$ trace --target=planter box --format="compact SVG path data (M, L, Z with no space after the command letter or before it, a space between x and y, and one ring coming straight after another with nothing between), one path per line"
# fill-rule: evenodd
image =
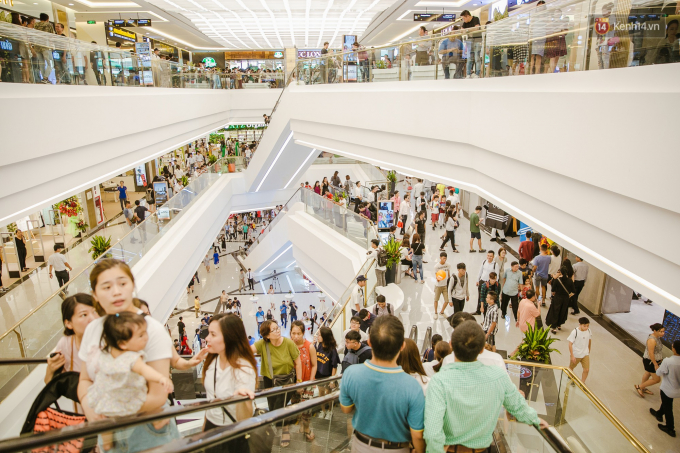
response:
M392 68L390 69L372 69L372 82L380 82L399 81L399 68Z

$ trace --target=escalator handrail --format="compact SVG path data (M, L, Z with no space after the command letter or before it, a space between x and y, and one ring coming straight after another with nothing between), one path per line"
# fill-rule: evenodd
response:
M569 445L553 426L549 426L547 429L543 429L534 425L534 427L544 439L556 452L561 453L573 453Z
M89 437L110 431L115 431L134 426L177 417L179 416L226 406L251 400L247 397L240 396L238 397L222 398L183 405L172 406L155 413L141 413L124 417L115 418L78 425L24 437L17 437L0 440L0 451L27 451L62 443L70 440ZM270 397L294 391L316 385L340 381L341 375L312 381L308 381L294 385L270 388L256 393L254 398Z
M352 298L350 293L350 296L343 302L342 302L343 306L338 310L338 314L329 322L330 317L325 320L321 327L324 326L329 328L333 328L336 322L345 315L342 315L345 311ZM370 261L366 273L368 273L376 262L377 260L374 258L368 258L366 262L362 265L360 269L355 276L352 283L349 283L351 287L356 281L356 278L360 275L365 275L360 273L365 267L367 262ZM340 303L342 301L337 301Z
M339 392L336 391L325 396L302 402L246 419L236 423L220 427L175 440L171 443L140 452L143 453L186 453L208 448L249 432L260 427L281 421L319 406L325 405L339 399Z
M11 366L26 365L47 363L47 358L11 358L9 359L0 359L0 366Z

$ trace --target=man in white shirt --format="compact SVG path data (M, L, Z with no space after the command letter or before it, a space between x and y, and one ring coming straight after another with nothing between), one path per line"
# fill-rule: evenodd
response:
M665 415L666 424L658 423L658 428L672 437L676 437L674 425L673 406L673 398L680 398L680 340L675 340L672 345L673 356L664 359L657 369L656 374L662 379L660 387L661 405L660 409L656 411L650 408L650 413L656 417L659 422L663 422L663 418Z
M451 271L450 266L447 262L447 253L443 251L440 254L440 261L434 265L434 271L436 276L439 271L444 271L446 275L440 281L439 277L436 277L434 291L434 306L435 310L434 319L438 319L439 314L444 315L444 311L450 302L449 295L451 292L451 287L447 286L448 280L451 275ZM444 304L440 313L438 310L438 301L441 294L444 294Z
M402 236L405 234L406 224L410 211L410 196L407 192L404 197L404 200L401 202L399 210L399 216L402 222L402 225L400 233Z
M450 296L454 311L454 314L464 310L465 302L469 301L468 276L465 263L458 263L457 268L457 275L454 274L451 278L450 284L451 292Z
M503 369L505 371L507 371L504 360L500 354L484 349L482 353L478 356L477 360L485 365L492 366L496 366ZM451 320L451 324L454 330L461 324L468 321L476 322L475 318L469 313L461 311L454 314L453 318ZM444 358L442 367L455 362L455 357L453 352Z
M254 290L254 277L250 267L247 272L247 281L248 279L249 290Z
M478 298L477 309L474 314L481 315L481 285L489 279L489 274L492 272L496 272L498 275L497 264L494 260L495 253L490 250L487 253L487 258L482 264L479 271L478 276L478 280L476 284L478 288Z
M579 326L571 332L567 340L569 342L570 360L569 368L572 370L581 362L583 372L581 381L585 383L585 382L589 372L589 357L592 340L592 334L589 328L589 320L585 317L579 318Z
M72 266L66 261L66 257L60 252L64 249L60 242L54 245L54 251L55 253L48 258L48 266L49 278L52 278L54 269L54 274L57 278L58 284L60 288L66 284L69 280L69 274L68 270L72 270Z
M386 263L380 265L379 260L379 255L382 248L380 245L380 239L372 239L371 244L372 250L366 253L369 257L376 260L375 268L375 272L377 280L376 285L382 287L387 286L385 277L386 271Z
M421 192L423 192L423 181L422 179L418 179L416 184L414 185L412 194L413 194L414 197L420 197Z
M460 219L461 214L459 210L460 206L460 200L458 194L455 193L455 189L451 189L449 192L449 197L446 199L451 202L451 206L455 208L458 212L458 216Z
M579 256L575 256L575 263L573 264L574 276L575 296L571 299L573 302L572 308L573 310L571 314L574 315L578 315L580 312L578 305L578 299L580 294L583 289L588 275L589 267L586 263L585 264Z
M359 275L356 280L357 283L352 291L352 297L355 309L358 313L362 309L365 301L365 289L367 279L364 275Z

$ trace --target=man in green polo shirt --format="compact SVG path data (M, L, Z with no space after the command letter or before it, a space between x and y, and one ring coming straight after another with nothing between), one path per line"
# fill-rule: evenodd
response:
M421 387L417 380L405 372L396 362L400 352L404 347L404 326L396 316L381 316L376 319L371 327L368 342L372 349L373 358L347 368L343 375L339 400L344 414L354 413L351 423L355 430L351 440L353 453L411 453L411 443L416 453L425 453L425 444L423 440L425 398Z
M473 247L475 237L478 241L479 252L482 253L486 251L482 247L480 228L480 221L479 214L483 208L481 206L477 206L474 213L470 214L470 230L471 234L470 245L470 252L474 253L475 251Z
M484 350L485 336L480 326L474 321L465 321L454 330L451 340L456 362L444 366L431 379L428 385L425 409L425 430L424 435L427 445L427 453L454 452L460 446L466 447L464 451L480 452L485 451L491 445L500 410L502 406L520 422L547 428L547 422L538 418L536 411L530 407L512 382L505 370L495 366L486 366L477 360L477 356Z

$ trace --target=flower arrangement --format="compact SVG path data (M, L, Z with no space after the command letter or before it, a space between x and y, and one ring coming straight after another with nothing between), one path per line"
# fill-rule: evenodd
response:
M63 215L70 217L74 217L83 211L82 207L75 196L59 202L56 206L58 211Z
M86 232L89 227L90 226L81 219L78 223L76 223L75 227L82 233Z
M524 359L550 364L550 353L555 352L562 353L558 350L550 348L550 345L559 339L548 337L549 328L535 328L527 323L528 329L522 342L518 348L516 353L510 358L514 360Z

